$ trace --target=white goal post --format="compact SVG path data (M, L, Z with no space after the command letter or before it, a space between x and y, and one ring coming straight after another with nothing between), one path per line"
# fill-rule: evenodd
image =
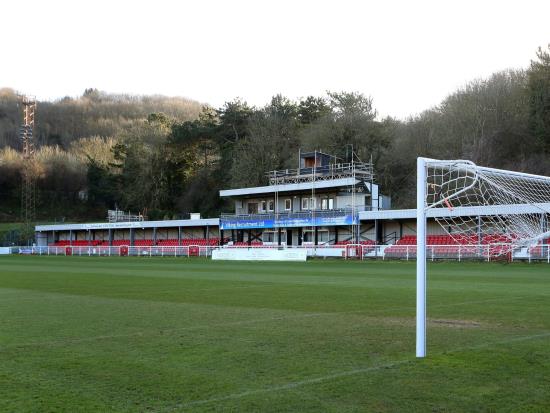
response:
M473 162L465 160L438 160L419 157L417 161L417 252L416 329L416 357L426 357L426 264L427 218L432 218L458 243L473 243L488 246L491 255L498 256L511 253L515 248L534 246L545 238L550 237L550 177L477 166Z

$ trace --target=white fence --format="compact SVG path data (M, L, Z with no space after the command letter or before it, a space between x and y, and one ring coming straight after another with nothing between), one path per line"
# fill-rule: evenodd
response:
M158 257L210 257L213 249L250 248L306 249L308 257L329 258L362 259L403 260L416 260L416 245L376 245L350 244L348 245L335 245L315 246L311 245L293 246L225 246L221 247L192 245L188 246L112 246L59 246L11 247L11 254L66 256L123 256ZM540 245L529 247L511 248L506 244L492 245L458 245L427 245L427 259L432 261L439 260L455 260L459 261L472 260L490 261L495 260L522 261L534 261L550 263L550 244Z

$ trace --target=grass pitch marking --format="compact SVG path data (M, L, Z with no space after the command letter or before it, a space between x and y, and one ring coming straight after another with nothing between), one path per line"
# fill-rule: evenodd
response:
M418 361L415 357L411 359L399 360L369 367L351 370L308 379L297 381L275 386L235 393L224 396L207 399L198 400L180 404L161 410L166 412L201 405L239 399L254 395L282 391L289 390L311 384L315 384L340 378L362 374L378 370L392 368L398 366L412 363ZM452 349L444 352L435 353L435 355L441 355L471 350L475 350L492 347L504 344L533 340L550 337L550 331L545 331L534 335L515 337L483 344Z

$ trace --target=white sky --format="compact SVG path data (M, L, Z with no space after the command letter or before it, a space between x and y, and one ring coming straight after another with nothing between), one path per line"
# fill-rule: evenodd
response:
M275 94L280 93L291 98L323 94L327 91L357 91L372 96L380 114L403 118L439 103L445 96L468 81L507 68L526 68L539 46L550 43L550 1L453 1L285 1L176 1L159 0L151 1L84 0L62 1L8 0L1 5L0 87L10 87L46 100L80 95L87 86L118 93L179 95L220 106L226 101L240 97L252 104L263 105Z

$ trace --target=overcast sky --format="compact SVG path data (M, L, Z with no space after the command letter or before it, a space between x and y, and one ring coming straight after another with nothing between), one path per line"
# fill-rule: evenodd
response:
M550 1L357 1L235 1L126 1L116 0L30 1L6 0L1 7L0 87L11 87L42 99L78 96L88 87L118 93L179 95L217 106L238 96L252 104L263 105L277 92L292 98L322 94L326 91L356 91L372 96L379 114L403 118L435 105L448 94L468 81L507 68L526 68L538 48L550 42Z

